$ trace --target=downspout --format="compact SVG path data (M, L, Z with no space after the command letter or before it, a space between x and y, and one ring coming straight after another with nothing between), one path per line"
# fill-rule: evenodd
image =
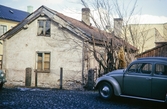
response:
M6 54L7 56L6 51L6 44L7 46L6 42L7 44L7 39L4 39L3 42L3 52L2 65L2 69L5 73L6 71Z
M85 62L85 40L83 38L82 42L83 46L82 44L82 84L83 86L85 81L84 80L84 74Z

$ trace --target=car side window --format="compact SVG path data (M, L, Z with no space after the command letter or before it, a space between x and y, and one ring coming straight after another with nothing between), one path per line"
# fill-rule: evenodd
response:
M139 69L141 65L142 64L137 63L132 65L131 66L128 70L128 73L140 73L139 70Z
M131 65L132 66L128 69L128 73L134 73L147 74L151 74L152 70L152 64L148 63L138 63Z
M167 77L167 65L163 64L156 64L155 67L155 74L158 75L166 75Z
M148 63L143 63L141 66L140 71L141 73L146 74L151 74L152 70L152 64Z

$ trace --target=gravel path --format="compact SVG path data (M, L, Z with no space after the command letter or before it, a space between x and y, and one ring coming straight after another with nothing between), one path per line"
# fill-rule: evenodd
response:
M1 91L0 92L0 109L152 109L153 107L149 105L145 105L139 106L141 104L136 103L139 100L131 100L131 102L128 102L126 101L130 99L122 99L111 101L106 101L100 98L99 97L97 92L93 91L74 91L66 90L48 89L28 88L16 88L8 89L6 88ZM144 103L142 102L144 101L139 101L140 103ZM143 102L145 103L149 103L151 102ZM161 106L161 104L157 104L160 106ZM130 103L133 102L135 102L134 103Z

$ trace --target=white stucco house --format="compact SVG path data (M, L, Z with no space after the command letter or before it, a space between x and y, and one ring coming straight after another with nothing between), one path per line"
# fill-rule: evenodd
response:
M35 86L36 82L36 77L37 75L37 83L38 87L42 87L59 88L60 80L60 68L63 68L63 88L79 87L75 85L85 83L85 79L88 71L91 68L99 67L96 61L91 54L88 49L91 45L91 35L95 36L95 40L100 41L104 37L98 33L99 31L98 29L91 26L90 23L89 14L90 10L87 8L82 8L82 21L77 20L66 16L58 12L48 8L44 6L41 6L27 17L15 27L7 32L1 36L1 40L3 40L3 54L4 52L3 60L3 64L2 68L6 73L7 83L6 81L5 85L14 86L25 86L26 68L31 68L32 72L30 76L31 82L31 87ZM35 72L39 72L35 76Z

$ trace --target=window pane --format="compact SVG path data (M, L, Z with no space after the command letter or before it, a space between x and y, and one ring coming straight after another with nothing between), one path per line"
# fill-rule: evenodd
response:
M145 74L150 74L152 70L152 65L148 63L143 63L141 67L141 72Z
M44 30L43 32L44 28L44 21L43 20L39 20L38 23L39 27L38 28L38 35L44 35Z
M142 64L138 63L137 63L133 65L129 68L128 72L139 73L140 73L140 68Z
M45 57L44 60L46 61L50 61L50 53L45 53Z
M38 53L37 68L38 70L42 70L42 58L43 54L42 53Z
M3 33L3 27L4 26L0 25L0 35L4 34Z
M0 25L0 35L4 34L7 30L7 26L5 25Z
M44 61L45 59L44 66L44 70L49 70L50 68L50 53L45 53L45 56Z
M4 26L4 34L7 30L7 26Z
M42 70L42 61L40 62L38 62L37 65L37 70Z
M136 68L137 64L132 65L129 69L128 72L135 72L136 70Z
M38 53L38 61L42 61L42 56L43 58L42 54L43 55L42 53Z
M165 71L164 70L164 65L160 64L156 64L156 71L161 72Z
M44 21L43 20L39 20L38 23L39 23L39 27L42 27L42 29L44 25Z
M49 70L50 68L50 62L45 62L44 65L44 70Z
M167 75L167 65L161 64L156 64L156 70L155 74L162 75Z
M46 35L50 35L50 21L46 21L45 33Z

